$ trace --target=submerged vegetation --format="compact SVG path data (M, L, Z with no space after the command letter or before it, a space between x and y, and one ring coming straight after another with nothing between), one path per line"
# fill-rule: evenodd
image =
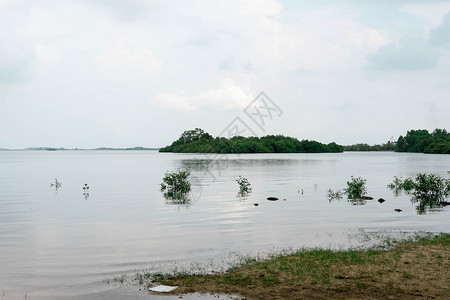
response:
M170 172L166 172L162 180L161 187L161 191L163 191L165 197L169 199L180 200L186 200L186 196L191 189L191 184L188 179L190 175L190 170L185 170L177 169L176 171Z
M62 185L63 184L59 181L57 180L59 179L55 178L55 182L50 184L50 187L55 187L56 192Z
M434 199L439 202L450 195L450 179L443 178L435 174L425 174L419 173L416 177L414 184L414 191L413 193L416 198L421 199Z
M351 181L347 181L347 188L344 188L344 191L347 195L349 199L356 199L361 198L365 195L367 191L365 186L367 181L367 180L361 177L354 178L356 177L351 176Z
M343 193L341 190L333 191L330 187L327 192L327 196L330 202L332 201L330 200L337 200L342 199Z
M262 137L249 137L235 136L229 139L222 137L213 137L208 133L199 128L186 131L181 135L179 139L175 141L169 146L163 147L158 151L163 152L190 153L221 153L225 154L230 153L320 153L335 152L333 153L343 152L344 147L333 143L325 144L315 141L303 140L299 141L298 139L281 135L270 135Z
M173 293L205 292L232 293L255 299L363 299L413 299L417 297L430 298L442 298L449 294L448 280L450 273L450 237L449 233L434 236L418 237L414 240L399 242L389 241L390 246L388 250L378 249L336 251L324 249L300 250L294 253L274 255L267 259L256 259L248 258L225 272L216 274L196 274L182 271L169 274L140 273L136 275L136 282L147 287L157 284L180 286Z
M249 194L252 190L251 185L247 178L239 176L239 178L235 181L238 183L239 187L239 191L238 195L241 196L245 196Z
M394 176L393 181L386 186L393 191L397 197L403 192L411 196L411 202L416 205L417 214L424 214L430 209L438 208L450 205L450 202L444 200L450 196L450 178L445 178L432 173L428 174L424 173L418 173L415 178L409 178L403 179L402 177ZM351 180L347 182L347 187L341 190L336 190L328 189L327 196L330 203L333 200L341 200L343 193L347 194L348 201L355 205L365 205L367 200L373 200L373 197L366 196L366 179L361 177L355 177L351 176ZM380 198L377 202L382 203L387 200ZM400 209L394 209L398 212L403 211ZM447 174L450 175L450 170Z
M434 200L438 202L443 201L446 197L450 196L450 179L442 177L432 173L428 174L424 173L420 173L416 175L415 179L409 178L404 179L394 176L393 182L387 185L387 187L395 191L405 191L408 193L412 193L416 199L427 200ZM450 176L450 171L448 173Z
M361 177L355 177L351 176L351 180L347 182L347 187L340 190L335 191L330 188L327 192L327 197L330 204L332 200L338 200L342 199L344 194L347 194L348 201L355 205L362 205L366 204L366 198L373 199L370 197L365 197L366 192L367 192L366 188L366 184L367 180Z
M83 195L86 201L87 199L88 201L89 195L89 186L86 182L86 184L84 184L83 189Z
M412 190L414 187L414 182L412 178L407 178L403 180L402 177L400 177L394 176L393 182L390 183L386 186L392 190L394 190L398 193L400 191L404 191L408 192Z
M395 176L392 182L387 186L397 194L404 190L408 194L412 194L411 202L419 204L416 207L419 214L426 213L427 209L442 206L449 205L444 199L450 196L450 178L444 178L432 173L428 174L424 173L418 173L414 179L410 178L403 179ZM448 172L449 176L450 172Z

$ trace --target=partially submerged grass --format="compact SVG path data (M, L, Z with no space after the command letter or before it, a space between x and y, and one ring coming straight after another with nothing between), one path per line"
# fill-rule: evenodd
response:
M244 259L240 264L221 274L191 274L184 272L169 274L137 274L140 283L145 285L155 281L161 284L180 286L174 293L205 292L230 293L243 295L252 299L337 299L387 299L446 298L450 293L450 234L441 234L435 236L417 237L413 240L399 242L389 241L389 245L395 245L386 250L377 249L336 251L323 249L302 250L288 254L273 255L268 259Z

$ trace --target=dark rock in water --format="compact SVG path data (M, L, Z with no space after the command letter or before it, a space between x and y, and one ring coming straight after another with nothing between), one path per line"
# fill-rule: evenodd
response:
M386 201L386 200L382 198L381 198L377 200L379 201L377 202L382 203Z
M280 200L276 197L268 197L267 200L271 201L275 201Z
M361 199L366 200L373 200L373 197L366 196L362 196Z
M286 198L282 199L285 201L286 201Z
M446 201L440 201L439 204L443 206L447 206L450 205L450 202Z
M399 209L393 209L397 212L401 212L403 210Z
M259 204L258 203L254 203L254 206L258 206Z

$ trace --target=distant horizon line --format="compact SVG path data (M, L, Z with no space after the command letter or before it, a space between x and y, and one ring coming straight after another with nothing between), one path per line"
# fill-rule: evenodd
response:
M134 147L108 147L86 148L80 148L76 147L72 148L58 147L36 147L14 148L0 148L0 151L66 151L95 150L103 151L108 150L126 150L130 151L143 150L158 150L162 147L150 147L136 146Z

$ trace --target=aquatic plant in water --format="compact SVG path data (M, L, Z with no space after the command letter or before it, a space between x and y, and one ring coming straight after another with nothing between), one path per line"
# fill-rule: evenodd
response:
M163 191L166 198L174 199L187 200L186 195L191 189L191 184L188 179L190 175L190 170L183 170L177 169L176 171L170 172L166 172L162 180L161 187L161 191Z
M355 199L360 198L364 195L365 195L367 191L365 185L367 180L361 177L354 178L356 177L351 176L351 181L347 181L347 188L344 188L344 191L347 195L349 199Z
M330 203L333 200L337 200L342 199L343 193L341 190L333 191L330 187L327 192L327 196Z
M55 182L50 184L51 188L52 187L54 186L56 190L61 187L62 183L57 180L59 179L55 178Z
M437 175L433 173L428 174L424 173L417 174L415 179L409 178L402 180L401 177L394 176L393 182L387 185L389 189L398 190L412 191L412 193L416 198L427 199L436 199L437 201L441 201L446 197L450 196L450 179L444 178Z
M86 201L89 197L89 187L87 183L85 185L84 183L83 190L83 195L85 198Z
M435 199L438 201L442 201L442 200L450 195L450 179L443 178L433 173L429 174L420 173L416 175L414 186L414 191L413 193L416 198L428 199L426 198Z
M450 196L450 179L444 178L432 173L428 174L424 173L420 173L416 175L415 179L407 178L404 180L395 176L392 183L388 184L388 188L392 189L396 195L401 191L407 191L408 193L412 193L413 197L410 199L414 203L419 203L416 208L419 214L425 214L428 208L434 208L435 206L439 206L444 203L444 199ZM450 172L448 172L449 176Z
M239 194L240 196L244 196L251 192L252 190L251 185L247 178L239 176L239 178L235 181L238 183L239 187Z
M414 189L414 182L412 178L407 178L403 180L402 177L400 177L394 176L394 178L392 182L387 185L387 187L394 191L395 195L399 195L401 191L405 191L409 195L410 191Z

